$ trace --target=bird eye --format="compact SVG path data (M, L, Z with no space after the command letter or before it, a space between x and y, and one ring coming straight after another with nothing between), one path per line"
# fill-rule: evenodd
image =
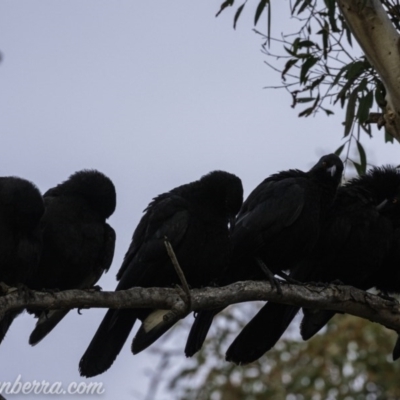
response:
M392 201L393 204L396 204L398 202L398 198L394 198Z
M322 162L322 166L325 167L327 167L327 162L323 161L325 162Z

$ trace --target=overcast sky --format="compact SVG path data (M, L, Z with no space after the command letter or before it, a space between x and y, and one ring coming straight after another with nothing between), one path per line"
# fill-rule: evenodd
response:
M279 77L264 64L265 56L260 52L261 38L251 31L253 7L243 13L236 32L232 29L233 9L215 18L221 1L158 0L154 1L55 0L1 0L0 5L0 49L4 57L0 69L0 176L17 175L33 181L42 192L64 180L72 173L83 168L96 168L110 177L117 188L117 209L109 221L117 233L116 253L110 272L99 281L104 290L115 289L115 276L143 210L155 195L196 179L212 170L221 169L240 175L247 195L264 177L279 170L291 168L309 169L322 154L334 151L341 143L343 114L339 109L334 117L296 118L301 109L290 109L291 97L284 91L262 89L268 85L279 85ZM78 362L104 314L104 310L85 310L81 317L74 311L41 343L32 348L26 343L35 321L26 314L16 320L0 348L0 381L14 381L20 373L24 381L43 380L66 384L83 381L78 372ZM132 334L112 369L91 380L103 382L106 392L101 399L142 399L149 382L144 370L155 362L147 350L134 357L129 350ZM367 140L370 160L377 164L398 163L398 145L384 145L380 131L373 140ZM287 1L274 4L274 32L280 33L281 12L287 12L288 5ZM13 399L21 399L25 396L9 396ZM186 362L183 353L180 362Z

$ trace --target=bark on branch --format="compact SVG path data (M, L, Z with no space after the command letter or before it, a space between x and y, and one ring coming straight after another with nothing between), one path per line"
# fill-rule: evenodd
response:
M400 36L390 20L380 0L338 0L339 7L344 18L355 38L359 44L368 60L377 72L385 87L387 95L386 96L387 105L384 111L385 127L390 134L400 141L400 54L399 50Z
M324 287L309 285L292 285L282 281L282 295L272 288L269 282L260 282L246 281L219 288L207 288L191 290L191 311L222 307L241 302L260 300L265 300L292 305L323 309L332 309L364 318L383 325L400 333L400 305L397 301L385 299L381 297L349 286L335 285ZM187 305L177 290L172 288L142 288L138 287L126 291L108 292L73 290L53 293L37 292L24 292L16 291L0 298L0 319L7 311L18 310L25 308L55 309L88 308L149 308L174 309L183 319L188 313Z

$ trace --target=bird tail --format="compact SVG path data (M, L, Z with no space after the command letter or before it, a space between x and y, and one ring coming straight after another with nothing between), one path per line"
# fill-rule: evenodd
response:
M92 377L100 374L109 369L120 352L130 333L137 318L137 313L133 310L128 309L116 310L110 309L106 314L96 333L79 363L79 368L81 376L88 377Z
M13 321L18 315L22 313L21 309L20 311L12 311L6 312L3 318L1 319L0 324L0 344L1 344L7 333Z
M133 354L137 354L145 349L151 345L165 333L183 317L181 316L178 317L169 310L154 310L144 318L141 326L133 340L131 348Z
M300 327L300 332L303 340L307 340L314 336L318 331L324 327L327 323L336 313L335 311L325 310L303 309L304 316L301 322Z
M245 327L235 339L228 349L226 355L226 360L242 365L255 361L272 348L280 338L287 328L299 310L299 307L269 302L261 308L261 309Z
M204 310L197 313L195 320L191 328L187 341L185 349L185 353L186 357L191 357L200 350L206 338L208 332L211 326L214 316L223 310L223 308L218 308L220 309Z
M40 342L43 338L49 334L54 328L67 314L70 310L53 310L51 311L43 311L40 315L36 324L35 328L32 332L29 338L29 344L33 346Z

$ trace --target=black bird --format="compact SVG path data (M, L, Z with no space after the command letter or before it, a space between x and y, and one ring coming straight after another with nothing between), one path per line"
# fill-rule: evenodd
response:
M395 241L396 235L396 225L400 219L400 171L393 167L372 168L366 175L354 180L356 185L362 185L372 194L374 211L379 213L380 227L372 225L367 230L362 224L359 228L358 239L358 247L351 248L352 260L346 255L346 260L340 259L341 265L336 267L336 271L332 268L325 269L332 272L320 271L316 278L321 281L330 282L337 280L348 285L365 290L375 287L385 293L390 292L400 292L400 282L397 274L395 257L397 256L397 266L400 260ZM300 331L304 340L308 340L313 336L335 315L335 311L324 310L320 311L305 309ZM364 221L369 219L364 215Z
M110 179L103 174L95 170L82 170L70 176L68 180L50 189L44 194L45 212L42 220L43 240L43 250L37 273L29 283L29 287L38 290L46 289L51 290L86 289L92 288L97 282L105 271L109 269L113 258L115 242L115 231L104 221L114 213L116 205L116 195L115 188ZM35 314L38 319L36 326L29 338L29 343L34 346L53 329L68 312L68 310L35 310Z
M279 274L285 270L291 270L299 260L308 255L314 246L318 238L321 223L327 210L333 201L342 175L343 165L339 157L333 154L322 157L310 171L289 170L272 175L266 179L253 190L244 203L236 219L232 233L233 251L232 263L228 272L220 284L224 285L243 280L264 280L268 276L271 281L272 274ZM189 335L185 351L186 356L191 356L201 348L214 317L221 309L205 310L198 313Z
M44 206L42 197L38 189L29 181L16 177L0 177L0 256L1 260L0 269L0 281L9 286L21 288L26 284L30 277L35 274L38 264L41 251L41 236L39 227L39 223L44 211ZM0 343L1 343L13 320L21 312L8 312L0 322Z
M336 199L322 227L320 238L313 252L293 270L291 277L300 281L330 282L339 280L343 283L366 289L376 285L378 274L382 272L382 267L392 245L393 233L393 223L387 215L388 205L394 200L400 180L400 175L394 168L373 168L365 175L354 179L338 190ZM242 365L256 360L273 347L287 328L299 309L298 307L268 302L245 327L228 349L226 358ZM307 334L320 329L335 313L334 311L312 312L316 315L305 324Z
M234 175L221 171L214 171L204 176L199 180L176 188L153 199L147 208L133 235L132 241L117 277L119 283L116 290L124 290L135 286L148 287L169 287L180 282L165 248L164 240L165 236L172 246L188 283L191 287L201 287L209 284L221 275L228 264L231 253L231 245L227 223L232 221L239 210L243 200L243 189L240 179ZM169 329L176 321L164 321L163 316L169 311L149 309L127 309L125 310L109 310L102 322L80 362L80 371L82 376L91 377L106 371L112 364L123 346L136 320L140 319L142 324L132 344L132 350L135 355L150 345Z

